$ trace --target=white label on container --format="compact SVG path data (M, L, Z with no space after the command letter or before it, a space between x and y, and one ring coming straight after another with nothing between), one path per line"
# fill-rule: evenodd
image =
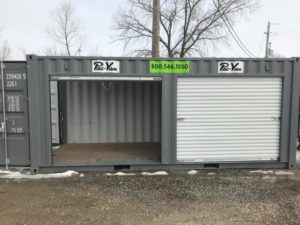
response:
M119 61L111 60L93 60L92 63L92 72L109 73L119 73L120 71L120 63Z
M219 61L218 64L218 73L244 73L244 62L242 61Z
M20 110L20 96L7 96L8 107L7 108L8 112L19 112Z
M6 80L26 80L26 74L24 73L22 74L6 74Z

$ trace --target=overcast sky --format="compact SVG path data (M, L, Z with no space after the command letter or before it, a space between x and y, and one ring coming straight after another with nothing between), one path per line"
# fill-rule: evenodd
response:
M276 53L287 57L300 56L300 15L299 11L300 7L300 0L260 0L260 7L246 18L239 19L234 25L236 31L246 46L256 57L264 57L265 41L265 37L264 33L266 29L268 20L271 22L271 29L272 33L271 37L272 47ZM51 22L49 14L64 0L0 0L0 25L3 29L1 36L8 41L12 50L12 55L11 59L24 59L23 50L29 53L42 54L41 50L49 44L49 40L46 33L46 28ZM118 8L127 2L124 0L72 0L77 10L78 16L82 19L84 28L84 35L88 41L88 43L84 50L87 54L93 46L98 45L101 55L106 56L123 56L123 49L121 44L112 43L111 40L114 33L111 31L112 19ZM210 51L209 57L247 57L232 39L229 47L219 43L218 49Z

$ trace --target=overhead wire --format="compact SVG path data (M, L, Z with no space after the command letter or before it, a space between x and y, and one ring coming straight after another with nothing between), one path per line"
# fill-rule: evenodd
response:
M224 23L226 26L231 35L240 48L248 57L252 57L243 47L239 42L231 30L228 26L225 20L222 18L224 22Z
M232 25L226 16L225 14L225 17L232 31L233 31L240 43L249 54L253 57L255 57L253 53L252 55L252 52L250 52L243 42L241 40L239 37L239 36L236 32Z
M224 23L231 35L234 39L235 41L244 53L249 57L255 57L246 47L241 40L235 31L233 27L227 17L218 10L221 14L221 19L222 19ZM212 1L216 4L214 0Z
M235 41L241 49L247 56L251 57L255 57L254 54L252 54L241 40L236 32L230 22L226 16L227 15L225 15L221 17L224 22L224 23L231 35L234 39Z

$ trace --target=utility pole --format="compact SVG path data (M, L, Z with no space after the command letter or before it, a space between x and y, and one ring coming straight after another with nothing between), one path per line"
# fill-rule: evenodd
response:
M160 55L159 49L160 35L160 0L153 0L153 15L152 32L152 57L159 57Z
M268 22L267 28L267 32L265 32L266 36L266 47L265 54L265 58L268 58L269 57L270 49L270 45L269 41L270 35L270 22Z
M2 91L2 101L3 107L2 105L3 117L3 122L1 122L1 131L3 134L4 142L5 160L5 169L8 170L9 159L8 158L8 151L7 134L7 124L6 111L5 94L5 83L4 85L5 80L4 75L4 68L3 57L0 56L1 81L2 85L1 87Z

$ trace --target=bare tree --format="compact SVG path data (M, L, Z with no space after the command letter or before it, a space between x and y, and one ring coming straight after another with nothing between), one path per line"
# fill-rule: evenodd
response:
M0 59L5 60L7 60L9 58L11 51L11 50L9 46L8 41L5 40L1 42L0 51Z
M215 45L218 41L226 39L227 35L224 23L224 17L232 23L238 14L245 13L251 9L255 8L255 4L254 0L164 0L161 4L161 8L160 23L162 31L160 35L161 51L169 57L183 57L195 55L203 55L206 51L209 44ZM129 47L129 44L134 43L133 53L137 55L147 56L151 55L151 48L152 30L151 25L153 10L152 0L129 0L129 7L119 11L115 18L114 24L113 28L118 32L118 38L114 39L117 41L124 41L125 47Z
M87 51L89 56L93 56L97 57L102 55L102 52L100 48L99 42L94 42L96 43L89 43L88 47L88 51Z
M48 28L47 32L49 36L58 46L54 49L51 47L46 48L47 53L53 53L61 55L61 54L70 56L73 55L80 55L83 45L83 39L81 34L82 28L81 22L77 17L76 11L74 6L69 2L61 2L63 3L51 13L51 18L53 21L53 25Z
M65 51L61 50L58 50L58 49L55 45L51 47L48 46L43 49L42 50L43 54L47 56L54 56L52 55L58 56L62 56L66 55Z
M11 51L10 46L9 48L9 44L7 40L2 40L4 39L0 38L0 59L3 60L7 60L9 58ZM3 28L0 28L0 33L1 33Z

